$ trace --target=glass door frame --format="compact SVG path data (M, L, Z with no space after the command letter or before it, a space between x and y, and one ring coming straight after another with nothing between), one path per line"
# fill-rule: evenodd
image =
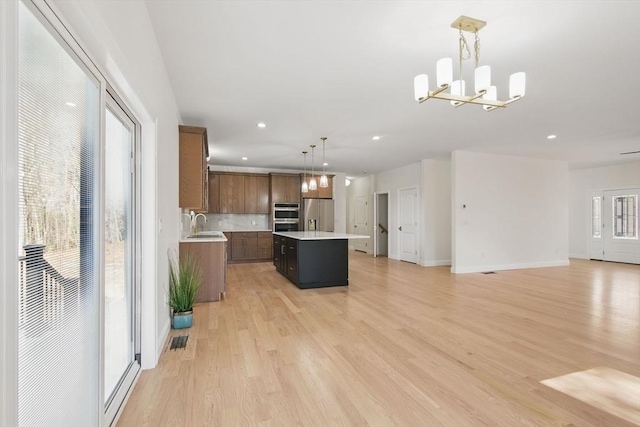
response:
M125 260L130 262L129 280L132 286L132 317L131 321L134 359L123 375L111 396L104 395L102 399L104 406L104 425L111 425L118 414L141 369L140 351L141 339L141 266L138 261L141 257L141 230L140 207L141 181L139 171L140 156L141 126L121 99L117 95L112 87L107 84L106 89L107 94L103 119L106 123L107 109L131 131L132 138L130 158L130 178L131 224L129 260ZM102 375L104 375L104 340L101 351L102 367ZM101 322L102 336L106 336L105 332L106 322ZM108 177L104 176L103 187L104 191ZM105 310L104 305L107 298L103 298L103 313ZM104 377L101 386L104 394ZM106 161L106 156L103 156L102 162ZM106 289L106 282L103 288Z

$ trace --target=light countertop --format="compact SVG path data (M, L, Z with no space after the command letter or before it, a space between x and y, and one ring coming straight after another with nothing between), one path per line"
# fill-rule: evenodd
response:
M300 240L331 240L354 239L368 239L370 236L362 235L350 234L333 232L317 231L299 231L295 232L275 232L272 234L295 239Z
M206 243L227 242L228 240L222 232L214 231L202 231L191 237L187 236L180 239L179 243Z

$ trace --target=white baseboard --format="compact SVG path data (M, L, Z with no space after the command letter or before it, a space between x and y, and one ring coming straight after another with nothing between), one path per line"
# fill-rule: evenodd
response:
M158 362L163 350L168 336L171 328L171 319L169 318L165 324L161 333L159 334L158 339L158 346L156 356L156 366Z
M449 259L447 260L431 260L421 261L420 265L424 267L448 266L451 266L451 260Z
M569 258L585 259L589 259L591 258L587 255L583 253L570 253L569 256Z
M552 261L545 262L525 263L512 264L492 265L476 266L451 268L451 272L455 274L474 273L478 273L492 271L537 268L568 266L570 261L567 258L566 260Z

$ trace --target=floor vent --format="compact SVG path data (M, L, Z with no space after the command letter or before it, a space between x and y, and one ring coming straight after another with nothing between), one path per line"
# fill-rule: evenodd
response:
M494 271L490 271L488 272L482 272L482 274L498 274Z
M172 350L180 348L185 348L188 340L188 335L184 335L186 336L181 336L173 337L170 348L170 350Z

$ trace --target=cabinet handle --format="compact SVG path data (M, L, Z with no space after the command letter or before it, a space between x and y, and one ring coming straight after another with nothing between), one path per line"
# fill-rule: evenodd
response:
M293 246L290 246L290 250L293 250Z
M281 254L285 254L285 247L283 244L281 247Z

